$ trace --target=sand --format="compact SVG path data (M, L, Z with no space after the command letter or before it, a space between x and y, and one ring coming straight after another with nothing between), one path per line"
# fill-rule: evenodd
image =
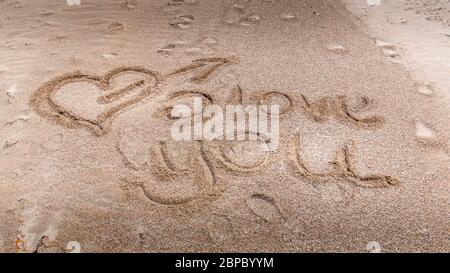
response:
M325 0L221 1L191 0L169 1L82 0L80 6L70 6L64 1L2 0L0 15L0 252L236 252L449 252L449 242L449 84L448 17L420 5L389 1L374 7ZM281 106L279 149L264 153L252 142L199 141L177 142L170 137L171 119L167 116L172 106L181 103L189 104L197 96L218 105L275 103ZM402 12L401 18L394 17L388 6Z

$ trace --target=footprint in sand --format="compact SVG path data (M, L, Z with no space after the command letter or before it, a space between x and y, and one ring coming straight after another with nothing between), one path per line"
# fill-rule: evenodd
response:
M45 9L47 10L43 10L41 13L41 16L50 16L56 13L54 12L56 11L49 9Z
M198 3L198 0L184 0L184 4L185 3L189 5L194 5Z
M168 14L175 14L181 11L181 7L179 6L168 5L168 6L163 9L164 12Z
M108 52L110 53L105 53L100 56L105 60L108 60L114 58L118 56L118 54L114 52Z
M6 140L3 144L2 146L2 150L6 150L19 143L21 140L16 137L16 136L12 136Z
M376 46L381 48L382 52L383 55L389 58L390 61L394 63L400 63L400 55L396 46L390 43L383 41L384 40L375 39L375 42Z
M17 92L17 85L15 84L13 85L8 89L6 93L7 97L8 104L9 103L13 103L16 98Z
M213 214L210 221L208 222L207 227L208 235L211 241L218 244L221 243L232 242L235 238L235 236L232 223L230 219L227 215Z
M216 39L212 37L209 37L205 39L202 42L202 43L207 45L210 46L214 46L218 44L218 43L217 39Z
M288 22L296 21L297 19L297 18L294 14L288 13L284 13L286 14L282 14L281 17L283 21L290 21Z
M431 96L435 93L431 85L424 85L422 84L417 87L419 93L420 93L427 96Z
M2 151L5 151L12 147L16 145L22 140L19 133L24 127L30 118L28 111L25 111L13 119L8 121L1 126L0 129L1 136L5 138L1 138L0 147Z
M416 136L420 142L424 143L425 144L430 144L438 142L437 135L434 130L430 129L428 126L421 122L416 122L415 126L416 128Z
M184 5L185 4L192 5L196 5L198 2L198 0L171 0L167 3L170 7L171 6L179 7Z
M125 1L123 4L123 6L129 9L132 9L136 8L137 4L137 1L135 0L128 0L130 1Z
M257 24L261 19L261 17L260 16L256 14L251 14L253 15L247 15L240 17L236 19L230 19L226 20L226 24L230 25L239 26L249 26Z
M186 47L187 45L187 43L183 41L174 41L176 42L172 42L168 43L159 49L157 51L158 54L169 56L173 55L176 51Z
M9 6L13 6L15 8L22 8L24 7L24 3L23 5L22 1L18 0L14 0L12 1L8 1L7 4Z
M57 134L49 136L43 141L39 143L40 146L45 153L49 153L57 151L62 147L63 147L64 135L61 133L57 133Z
M331 44L327 46L327 49L332 52L336 53L341 54L347 53L349 50L343 46L339 44Z
M123 30L125 27L123 23L116 21L113 22L107 27L106 32L109 33L113 33Z
M184 50L185 55L196 56L206 55L210 55L214 54L215 50L207 46L201 45L197 46L195 46L189 47Z
M191 15L180 15L182 16L177 16L171 19L169 22L170 25L175 28L184 29L190 28L194 20L194 17Z
M233 7L234 11L239 13L242 14L244 13L245 9L245 7L241 5L237 4L234 4Z
M179 41L172 42L168 43L156 51L160 54L166 56L178 56L182 55L199 56L205 56L214 54L216 51L215 47L217 44L217 39L210 37L203 40L191 42Z
M28 112L24 112L24 113L18 116L12 120L5 123L3 125L2 129L7 128L9 128L8 129L18 125L20 126L27 122L30 118Z
M237 2L228 13L225 18L225 24L232 26L249 26L254 25L261 21L261 17L257 14L251 13L246 13L245 8L241 3L245 4L247 2Z
M77 6L81 5L81 0L66 0L66 3L70 6Z

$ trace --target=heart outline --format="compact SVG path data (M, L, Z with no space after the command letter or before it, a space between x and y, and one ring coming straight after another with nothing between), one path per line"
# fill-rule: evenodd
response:
M126 66L112 69L102 76L86 74L79 71L62 75L51 80L42 85L39 89L34 92L30 100L30 104L39 115L49 119L67 128L77 128L84 127L91 131L94 135L99 136L105 135L109 130L112 119L119 114L122 110L127 109L158 91L157 87L161 84L163 80L160 74L140 66L134 66L124 67ZM52 96L60 90L65 85L72 82L77 82L82 81L94 83L104 93L111 85L111 80L119 75L127 72L142 73L154 78L155 82L152 86L148 86L144 88L137 94L109 109L107 109L98 115L95 120L89 120L71 112L53 101Z

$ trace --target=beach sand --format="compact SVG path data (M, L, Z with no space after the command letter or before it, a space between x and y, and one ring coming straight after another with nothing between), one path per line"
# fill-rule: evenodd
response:
M348 2L317 0L213 1L201 0L169 1L81 0L81 5L69 5L64 1L0 0L0 252L316 252L450 252L449 225L449 128L448 47L448 17L435 15L428 21L421 6L401 6L404 15L393 23L386 20L386 3L376 7L356 6ZM189 103L198 95L218 105L272 103L281 105L279 148L272 152L259 151L252 142L189 141L176 143L169 134L173 121L167 117L168 109L179 103ZM408 36L414 29L429 33L428 47Z

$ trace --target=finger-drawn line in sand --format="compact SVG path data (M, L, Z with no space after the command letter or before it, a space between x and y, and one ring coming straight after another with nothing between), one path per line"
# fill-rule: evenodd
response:
M57 77L41 86L31 97L31 105L38 114L63 126L70 128L76 128L85 127L92 131L95 135L100 136L108 132L110 121L120 112L134 105L149 96L157 90L156 88L162 80L158 73L152 71L142 67L120 67L110 71L103 76L90 75L79 72L72 73ZM118 76L130 72L144 75L146 78L144 88L138 90L138 93L130 97L124 101L107 108L93 120L83 117L69 109L67 109L55 102L53 97L60 88L69 83L80 82L87 82L96 85L102 92L106 92L107 90L112 88L112 80ZM104 104L110 103L117 100L142 85L140 81L123 89L110 93L99 99Z
M138 171L140 168L137 164L130 159L129 158L126 153L125 153L121 147L119 140L116 144L116 149L120 155L122 159L123 164L128 168Z
M157 160L152 164L158 169L153 173L161 179L167 179L175 177L181 175L187 175L191 174L189 169L177 168L170 158L169 153L166 142L160 141L157 147L154 148L152 152L153 157ZM189 161L188 165L191 163Z
M303 109L314 121L319 122L327 121L333 118L341 122L351 124L361 128L378 127L385 122L384 118L379 116L363 117L359 117L355 112L361 111L370 106L371 102L370 98L363 97L361 98L362 104L358 107L352 106L350 99L345 96L340 95L336 96L327 96L314 101L308 100L305 95L301 95L301 100Z
M255 99L258 106L265 105L272 105L271 99L275 99L277 98L285 101L284 103L280 103L280 111L279 116L283 115L289 112L293 109L294 102L292 98L288 95L282 92L274 91L268 91L264 92L259 92L255 95L253 95L254 101ZM232 89L231 94L227 101L227 104L244 105L243 91L240 85L236 85L236 87Z
M250 164L244 164L236 162L229 156L227 155L226 150L230 150L230 145L235 142L230 143L221 141L218 147L213 148L209 144L209 150L213 159L219 162L219 166L224 169L233 174L238 175L248 173L257 172L267 166L275 156L274 152L265 152L265 156L261 159L257 161ZM263 140L266 145L269 141L268 138L259 133L251 132L247 130L244 135L249 135L251 134L256 135L257 138Z
M207 78L221 67L225 65L235 63L235 61L227 58L217 57L210 58L202 58L194 60L192 63L177 69L173 72L168 75L169 76L184 74L193 70L201 70L197 73L190 79L194 82L199 83L204 82Z
M140 80L126 87L110 93L99 98L98 102L102 104L106 104L111 103L116 101L122 97L128 94L137 88L142 86L146 83L145 82L144 80Z
M177 119L176 117L172 117L171 112L173 108L173 104L172 101L182 98L187 97L194 97L199 96L203 98L207 103L211 105L215 103L215 101L211 95L209 94L210 92L198 89L193 89L195 90L185 90L177 91L173 93L168 96L165 103L163 103L170 106L164 106L155 112L154 117L166 117L169 119ZM201 115L203 113L197 113Z
M204 198L209 197L216 197L220 196L222 189L215 172L219 166L227 171L237 175L242 174L259 171L270 162L273 154L269 153L263 160L257 162L252 165L242 165L235 162L227 156L223 151L223 147L214 147L202 141L197 141L193 142L196 147L190 152L191 156L191 161L185 163L183 167L176 166L170 155L172 152L168 147L166 142L160 141L158 145L151 150L151 155L152 161L146 166L150 171L152 177L156 178L156 182L147 174L142 174L130 179L139 181L137 183L142 189L146 197L153 202L164 205L180 205ZM156 187L146 186L147 183L161 183L161 185L168 185L176 179L183 179L187 177L192 177L196 187L199 189L197 194L189 196L173 196L173 191L162 192ZM129 169L138 170L131 165L126 164Z
M105 135L109 130L109 126L112 119L120 113L161 90L161 85L165 79L187 73L193 73L191 80L198 83L206 81L212 74L224 65L232 63L231 59L217 57L209 58L196 59L190 64L174 71L163 77L158 73L143 67L133 66L127 67L127 66L115 68L102 76L86 74L78 71L57 77L45 83L32 94L30 102L33 109L41 116L58 124L68 128L79 128L84 127L90 130L94 135L99 136ZM104 94L96 101L106 109L94 119L85 117L57 103L54 98L55 94L65 86L71 83L87 83L95 85ZM145 79L136 81L123 88L116 90L110 90L115 87L113 81L117 77L127 73L141 74ZM123 98L124 102L118 102ZM211 98L205 97L210 100Z
M273 91L270 91L257 95L257 101L258 105L270 105L270 99L273 98L277 98L275 97L281 98L287 102L282 105L280 103L280 113L278 114L282 115L287 113L291 111L293 107L293 102L292 98L288 95L281 92Z
M220 190L217 186L216 178L212 164L209 159L204 150L203 143L197 142L199 153L192 156L192 160L186 164L186 167L177 167L170 156L170 152L165 141L161 141L157 146L152 149L152 163L147 166L156 180L152 183L158 183L161 185L173 183L174 179L179 178L183 179L190 176L198 190L197 194L184 196L182 190L175 193L169 190L166 192L158 187L152 187L151 185L152 178L145 174L140 175L131 179L138 180L138 184L142 190L146 198L153 202L164 205L180 205L192 202L192 201L209 197L218 196Z
M334 160L330 162L333 166L333 170L326 173L314 173L307 167L301 155L300 134L297 133L289 138L289 151L288 158L290 167L295 176L304 178L314 186L321 183L326 183L331 178L337 181L342 181L347 182L359 187L370 188L387 188L401 183L396 179L387 175L361 175L356 171L354 155L355 144L351 142L344 147L336 151L336 156Z
M270 105L276 103L280 104L280 116L290 113L295 109L298 102L301 106L301 110L309 117L315 121L321 123L334 119L339 122L349 124L361 128L375 128L379 127L385 123L385 119L380 116L375 116L363 117L361 112L366 110L373 105L373 100L366 97L362 97L357 99L351 99L346 96L340 95L323 97L313 101L309 100L305 95L301 94L299 102L286 93L277 91L268 91L264 92L259 92L253 95L253 97L258 105ZM238 85L232 92L227 104L235 103L243 104L243 89ZM271 102L277 100L280 102Z
M211 161L208 157L205 148L204 142L200 142L201 146L200 148L201 156L201 157L211 179L213 185L216 185L217 183L217 177L216 177L213 165Z
M283 222L284 220L283 214L273 198L265 194L256 193L251 195L249 199L247 199L247 205L253 213L262 219L267 222L271 222L278 221Z
M227 104L232 105L243 105L243 93L241 88L239 85L235 85L237 86L232 90L230 98L227 100Z

